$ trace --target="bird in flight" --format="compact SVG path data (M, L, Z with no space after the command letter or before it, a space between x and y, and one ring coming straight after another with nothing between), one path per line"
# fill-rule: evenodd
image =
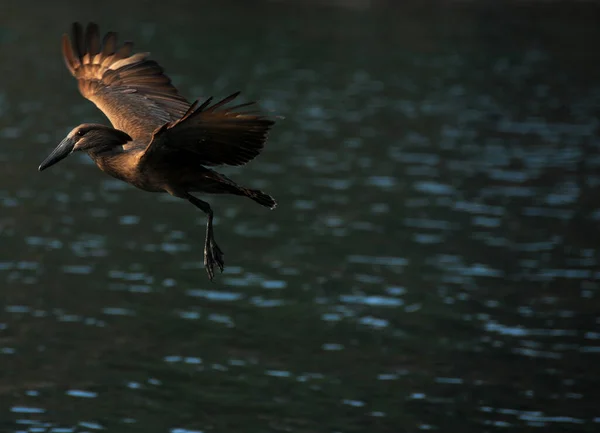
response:
M74 128L38 167L41 171L57 163L75 151L85 151L102 171L140 189L151 192L165 192L188 201L208 215L204 248L204 263L209 279L213 281L215 264L223 271L223 254L215 240L213 230L213 212L211 206L190 193L231 194L247 197L264 206L274 210L276 202L271 196L261 191L240 186L225 176L209 168L222 165L240 166L249 162L261 152L274 121L254 110L239 110L256 104L252 102L229 105L240 93L235 93L213 104L211 97L202 102L198 100L191 104L180 94L158 63L148 58L149 53L132 54L132 42L126 42L118 46L116 33L108 32L101 41L98 25L90 23L84 31L80 23L73 23L71 37L65 34L62 39L62 51L67 68L77 80L80 93L95 104L108 118L112 126L90 123L84 123Z

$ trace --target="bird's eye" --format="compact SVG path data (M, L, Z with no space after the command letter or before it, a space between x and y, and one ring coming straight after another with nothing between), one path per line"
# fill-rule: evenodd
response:
M83 131L79 130L78 132L77 130L77 135L79 136L83 136Z

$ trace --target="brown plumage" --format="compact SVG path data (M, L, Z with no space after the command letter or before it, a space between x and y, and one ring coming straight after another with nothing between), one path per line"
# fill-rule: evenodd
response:
M212 105L212 98L191 104L177 91L158 63L148 59L148 53L132 54L132 42L126 42L119 48L116 33L108 32L101 42L98 26L91 22L84 31L79 22L72 25L71 38L63 34L62 49L67 68L77 80L80 93L95 104L111 122L112 127L98 124L83 124L73 129L39 167L40 171L58 162L74 151L85 151L102 171L146 191L163 192L188 200L207 214L207 223L204 253L204 261L210 280L214 278L214 264L223 270L223 254L213 238L213 212L209 204L190 194L196 192L245 196L266 207L275 208L276 200L261 191L241 187L231 180L204 166L243 165L255 158L262 150L273 120L252 111L239 110L254 105L254 101L227 107L239 95L239 91Z

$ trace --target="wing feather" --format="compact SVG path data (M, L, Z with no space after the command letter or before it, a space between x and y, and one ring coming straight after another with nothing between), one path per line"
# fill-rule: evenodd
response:
M87 48L86 55L92 57L100 52L100 48L99 29L96 23L90 23L87 27L85 34L85 44Z
M81 94L96 105L108 118L114 127L125 132L135 139L150 140L153 131L164 123L175 121L185 114L191 104L180 95L163 69L157 62L148 59L149 53L132 54L133 43L127 41L119 48L116 32L108 32L101 40L98 26L91 22L84 31L79 22L72 25L71 38L64 34L62 41L63 56L67 67L71 73L78 81L78 86Z
M239 96L239 91L210 106L212 98L208 98L205 102L200 105L198 100L194 102L184 114L177 120L163 125L154 132L152 141L148 146L142 161L171 152L181 152L193 154L194 158L200 164L210 166L225 165L243 165L256 157L262 150L270 129L275 122L265 116L248 112L240 112L235 109L256 104L251 102L229 107L224 106Z
M102 57L105 58L111 56L115 53L117 44L117 34L114 32L108 32L104 37L102 43Z

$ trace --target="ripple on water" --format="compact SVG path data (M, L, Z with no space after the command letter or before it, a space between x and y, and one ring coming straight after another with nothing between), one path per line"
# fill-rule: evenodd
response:
M134 225L139 223L140 219L140 217L136 215L124 215L120 217L119 218L119 224L124 225Z
M100 235L84 234L78 240L71 243L70 247L74 254L79 257L103 257L108 255L108 251L104 248L105 244L105 237Z
M322 345L322 349L326 351L339 351L344 349L344 345L336 343L326 343Z
M476 263L469 266L462 266L457 268L459 273L464 276L490 277L504 277L504 272L500 270L492 268L485 264Z
M500 216L504 215L506 211L503 207L483 204L482 203L462 201L456 201L453 206L454 210L464 211L468 213L487 214L496 216Z
M493 180L506 181L518 183L522 183L528 180L531 176L530 174L524 171L509 170L493 168L487 172L489 178Z
M240 277L223 277L223 284L229 286L247 286L251 284L252 282L247 276L244 276Z
M99 395L96 392L83 390L73 389L66 391L66 394L73 397L82 398L95 398Z
M171 428L169 431L169 433L204 433L204 431L198 430L192 430L185 428Z
M539 217L543 217L557 219L567 221L571 219L575 212L573 209L557 209L531 206L523 208L522 213L524 216Z
M438 195L455 195L456 193L455 188L449 185L441 183L430 181L420 181L414 183L413 188L417 191L429 194Z
M26 432L22 430L17 430L16 433L21 433L46 432L46 424L43 423L37 420L25 419L16 419L14 424L21 425L32 426ZM68 433L73 433L75 429L70 429L65 432ZM52 429L49 431L53 432L56 430Z
M367 185L374 186L384 189L389 189L395 186L397 182L396 178L388 176L372 176L368 177L366 181Z
M173 254L175 253L191 251L191 249L192 249L190 245L186 243L164 242L158 246L161 251ZM146 251L146 246L144 248Z
M198 357L194 357L186 356L186 357L178 355L168 355L163 358L165 362L170 363L183 363L193 365L198 365L203 364L203 360L202 359Z
M434 381L438 383L449 384L463 384L464 382L465 381L461 378L443 377L436 377Z
M284 378L292 377L292 373L288 371L282 370L266 370L265 373L268 376Z
M166 356L163 358L165 362L172 363L182 362L182 357L177 355L168 355L170 356Z
M104 427L100 424L95 422L89 421L83 421L78 423L78 426L89 429L96 430L104 430Z
M230 328L236 327L235 326L235 324L232 318L229 316L221 314L220 314L213 313L208 316L208 320L213 321L213 322L225 325Z
M102 313L107 315L116 316L135 316L136 312L133 310L125 308L119 307L106 307L102 309Z
M20 270L36 270L40 268L40 264L38 262L26 261L20 261L16 263L16 268Z
M520 326L509 326L501 324L496 321L491 320L486 323L484 329L489 332L494 332L503 335L520 337L529 336L561 337L570 336L577 336L580 331L578 330L567 329L543 328L531 329Z
M40 237L30 236L25 238L26 244L33 246L41 246L52 249L58 249L62 248L63 244L60 240L53 238L48 238Z
M587 136L592 136L596 126L592 123L580 124L573 124L557 122L550 123L541 118L532 118L526 121L515 121L504 117L497 125L498 131L524 135L525 134L537 134L545 137L550 136L568 135ZM576 150L570 150L570 152L576 152ZM563 152L569 152L568 149Z
M518 244L515 245L515 248L521 251L528 252L534 252L549 251L554 249L561 241L560 237L556 236L554 238L548 241L542 241L526 243Z
M321 317L322 320L328 322L336 322L342 320L343 316L341 314L337 313L323 313Z
M404 294L408 291L403 287L395 286L389 286L391 287L386 287L385 292L393 296L399 296Z
M480 407L480 411L488 413L497 413L503 415L514 415L518 420L527 421L528 425L539 427L544 427L547 423L578 424L584 424L585 420L578 418L566 416L552 416L546 415L541 411L528 411L506 408L494 408L487 406Z
M436 234L420 233L414 233L412 237L415 243L426 245L437 244L443 243L445 236Z
M362 304L372 306L397 307L403 305L404 301L400 299L382 296L372 295L340 295L339 298L341 302L353 304Z
M406 169L406 175L412 177L430 177L434 178L438 176L438 169L433 167L425 166L411 166Z
M18 127L14 127L10 126L12 127L6 127L0 130L0 138L13 139L19 138L22 134L22 130Z
M404 258L396 257L383 257L371 256L355 255L351 255L347 257L348 262L352 263L361 264L381 265L392 266L405 266L408 264L408 260Z
M45 409L36 407L24 406L12 406L10 410L11 412L16 413L36 414L45 413L46 411Z
M223 284L229 286L237 287L254 286L259 285L265 289L274 290L283 289L287 286L287 282L283 280L267 279L262 276L248 272L242 273L243 269L238 267L229 272L225 271L223 277ZM282 268L278 271L283 275L295 275L299 272L292 268ZM235 276L227 276L227 274L239 274Z
M281 306L286 304L286 301L282 299L266 299L261 296L255 296L250 299L250 303L258 307L265 308L269 308Z
M390 156L397 161L402 162L409 164L422 164L430 166L434 166L438 165L440 160L440 156L436 154L430 153L410 153L401 151L396 148L392 148L390 151Z
M281 280L266 280L261 283L262 287L266 289L272 290L273 289L283 289L287 287L287 283L285 281Z
M383 283L384 279L383 277L374 275L364 274L355 274L355 280L362 283L367 284L379 284Z
M293 204L296 209L306 210L310 210L315 209L317 203L313 200L295 200Z
M342 401L343 404L355 407L361 407L365 406L366 403L362 401L358 400L344 399Z
M475 226L483 227L488 228L496 228L501 226L501 219L493 217L479 216L477 216L472 219L472 224Z
M192 289L185 291L188 296L205 298L211 301L223 302L227 302L236 301L244 298L246 296L241 293L235 292L216 291L200 289Z
M93 271L93 266L89 265L63 265L61 269L62 269L63 273L69 274L86 275L91 274Z
M600 279L600 271L593 272L588 269L553 269L543 268L538 271L537 276L543 279L548 281L560 278L567 279L573 279L577 280L592 279L596 280Z
M373 328L384 328L389 326L389 322L388 320L375 317L371 316L365 316L358 319L358 323L364 325L369 326Z
M425 229L440 230L444 230L444 231L456 229L456 225L446 220L438 220L426 218L405 218L404 223L407 227L411 227Z
M200 318L201 316L200 312L194 311L179 311L176 313L180 318L188 320L196 320Z
M20 314L27 313L31 311L30 307L22 305L7 305L9 306L5 306L5 311L9 313L15 313Z
M556 192L550 193L546 195L544 200L548 205L553 206L559 206L572 204L576 202L578 198L579 194L579 188L573 183L567 183L559 187L560 190Z
M15 198L8 195L9 194L3 191L0 191L0 204L2 207L9 208L14 208L18 206L19 205L19 201Z
M348 179L318 179L313 183L317 186L321 186L330 188L336 190L347 190L352 184L352 180Z
M150 284L154 281L153 277L149 275L144 272L139 271L135 271L129 272L117 270L109 270L109 278L118 279L126 281L141 281L147 283L145 284Z

